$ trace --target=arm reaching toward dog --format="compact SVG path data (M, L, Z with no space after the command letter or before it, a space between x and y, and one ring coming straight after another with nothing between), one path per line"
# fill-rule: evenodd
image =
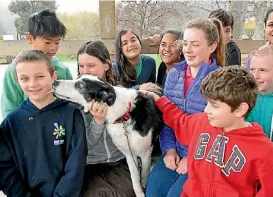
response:
M182 110L178 108L175 104L168 100L165 96L161 97L156 94L152 92L144 91L140 91L142 92L148 96L150 96L154 99L155 103L155 105L159 108L163 115L163 117L164 123L174 130L176 137L180 143L181 143L188 146L192 135L195 130L195 126L197 121L196 115L191 115L187 114Z
M146 83L139 85L139 90L145 90L158 89L162 89L157 85L153 83L149 82L147 83Z

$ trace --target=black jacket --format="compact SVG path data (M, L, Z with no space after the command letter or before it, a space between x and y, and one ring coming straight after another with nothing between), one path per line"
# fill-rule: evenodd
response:
M240 66L241 64L241 53L240 49L236 43L234 41L230 40L226 47L226 51L225 66L238 65Z
M84 122L80 111L76 105L58 99L40 110L27 99L21 105L18 109L10 113L2 123L0 127L0 188L7 196L16 197L79 197L81 193L83 181L86 156L86 147Z

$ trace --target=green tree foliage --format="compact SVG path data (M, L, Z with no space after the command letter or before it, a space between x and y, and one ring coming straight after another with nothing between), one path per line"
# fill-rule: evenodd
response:
M8 7L10 12L14 13L14 14L18 15L18 18L15 19L15 26L17 30L17 34L20 35L22 35L26 33L27 29L27 22L30 15L36 12L38 12L42 10L47 9L55 11L57 9L56 2L57 1L51 1L31 0L23 0L25 1L19 0L14 0L13 2L12 0Z
M99 17L97 13L89 12L79 12L77 13L58 13L58 15L59 19L63 22L66 27L68 31L67 36L66 34L66 39L79 40L91 40L98 39L100 34Z

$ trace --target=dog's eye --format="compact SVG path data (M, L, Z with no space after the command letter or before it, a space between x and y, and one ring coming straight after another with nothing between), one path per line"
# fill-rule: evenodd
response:
M84 88L84 84L81 82L79 82L76 84L77 88L82 89Z

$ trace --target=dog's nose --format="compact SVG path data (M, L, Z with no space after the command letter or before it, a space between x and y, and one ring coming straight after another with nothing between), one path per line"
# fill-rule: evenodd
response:
M52 85L52 89L53 88L59 85L61 83L59 81L55 80Z

